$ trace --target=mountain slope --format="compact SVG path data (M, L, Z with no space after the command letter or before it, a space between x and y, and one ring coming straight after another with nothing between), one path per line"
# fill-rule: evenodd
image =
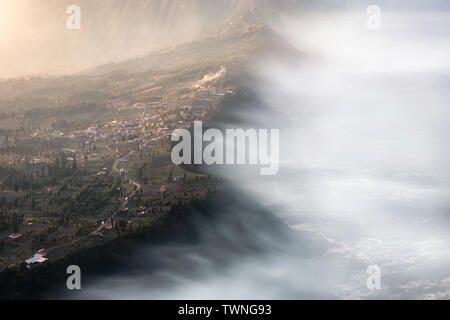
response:
M91 97L113 97L120 96L120 100L133 101L135 92L139 91L139 83L154 87L161 86L165 88L173 87L177 91L177 83L197 82L205 75L226 67L227 75L232 77L234 81L246 79L242 72L248 72L253 62L270 56L287 63L297 60L302 55L267 25L255 25L246 32L229 32L225 34L204 38L179 45L169 49L158 50L134 59L129 59L121 62L105 64L95 68L69 76L20 79L11 79L0 82L0 110L11 110L11 106L15 106L15 111L39 107L48 107L73 103L73 97L81 95Z
M114 61L120 61L152 51L192 41L201 38L230 32L245 31L253 24L268 22L276 18L278 12L285 12L294 1L258 0L98 0L79 0L75 2L81 8L81 30L68 30L65 25L69 16L66 12L67 7L73 4L73 0L2 0L2 7L8 9L9 22L6 27L11 31L4 35L0 34L0 71L0 77L16 74L51 73L66 73Z

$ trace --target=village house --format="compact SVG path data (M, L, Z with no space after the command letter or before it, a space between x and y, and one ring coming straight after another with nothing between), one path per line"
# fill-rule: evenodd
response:
M9 238L13 239L17 239L23 236L22 235L21 233L15 233L10 235L9 234Z
M48 260L47 255L47 251L44 249L42 249L35 253L34 256L24 261L29 266L34 264L39 263L39 264Z

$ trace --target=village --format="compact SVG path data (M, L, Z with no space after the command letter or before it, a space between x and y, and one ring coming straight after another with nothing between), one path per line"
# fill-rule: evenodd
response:
M47 181L56 162L61 170L77 170L76 179L84 181L84 188L75 188L70 181L60 186L48 186L41 190L34 190L31 195L33 205L21 215L20 221L12 222L14 233L0 232L0 248L9 252L8 256L0 255L0 267L20 263L17 257L23 257L22 261L28 268L61 257L83 245L94 245L140 228L161 218L170 208L173 201L189 200L193 196L206 192L217 185L217 181L204 175L187 172L169 161L170 135L175 129L188 129L196 121L203 121L222 99L235 93L233 87L219 88L205 81L201 84L177 97L163 97L161 101L133 102L116 106L115 116L103 122L98 121L81 130L35 130L28 139L44 139L48 141L61 141L63 145L58 152L47 152L30 158L2 157L4 161L29 167L34 178ZM87 215L83 210L68 222L62 223L37 212L46 208L52 216L59 216L59 208L49 211L54 202L70 208L86 208L92 213ZM89 196L83 194L88 190L93 191L104 200L93 210L88 202ZM33 254L27 253L35 246L40 246ZM60 182L75 180L64 178Z

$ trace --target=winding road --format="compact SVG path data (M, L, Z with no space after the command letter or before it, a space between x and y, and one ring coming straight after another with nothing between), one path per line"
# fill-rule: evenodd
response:
M123 209L127 206L128 202L128 199L131 199L141 188L141 184L140 184L136 181L130 178L129 176L125 175L125 178L127 178L131 184L135 185L136 188L131 192L121 206L121 209ZM122 157L117 159L114 163L111 169L119 175L121 174L118 167L119 162L124 160L128 160L128 159L131 155L135 153L135 151L133 150L129 152L129 153Z

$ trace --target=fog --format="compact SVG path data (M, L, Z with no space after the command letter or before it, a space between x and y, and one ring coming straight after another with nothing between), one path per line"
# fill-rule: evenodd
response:
M430 10L383 12L381 30L366 29L364 11L303 15L297 18L287 17L275 29L307 57L294 61L267 60L255 62L260 79L253 88L261 100L281 117L289 117L290 123L280 129L280 169L277 176L267 177L234 168L220 173L230 181L243 198L213 223L196 222L201 236L196 244L150 247L138 250L135 258L141 265L139 273L122 272L86 283L76 298L149 299L307 299L315 298L354 299L400 298L433 299L450 297L450 223L449 219L450 199L449 151L447 147L450 113L449 103L450 67L449 57L450 13ZM293 232L278 228L259 211L244 205L248 201L258 203L284 221ZM366 287L367 269L371 264L381 267L381 289L372 291ZM254 111L246 121L272 127L276 119L268 123L262 111Z
M284 147L280 175L272 181L273 188L268 188L267 184L245 185L245 189L273 207L283 207L279 214L295 229L312 231L330 242L328 254L337 257L340 262L356 260L345 269L349 276L348 287L352 285L350 279L363 278L364 269L375 263L382 269L382 290L375 292L355 287L344 293L332 292L340 297L427 298L449 298L449 292L449 175L447 139L449 133L449 61L449 14L434 12L385 12L382 17L382 29L377 31L364 28L365 16L351 13L303 17L304 19L287 21L282 32L311 58L306 61L302 61L297 68L281 63L265 61L262 70L264 80L258 92L267 104L293 118L292 126L282 129L281 143Z

